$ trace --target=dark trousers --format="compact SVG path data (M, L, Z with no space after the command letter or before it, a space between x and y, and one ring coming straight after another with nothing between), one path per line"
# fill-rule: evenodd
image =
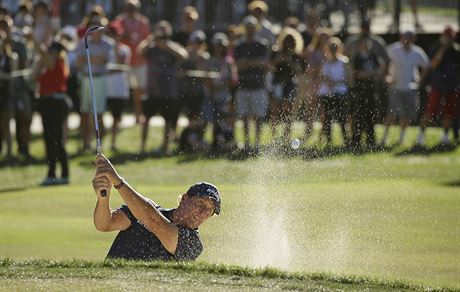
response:
M348 96L341 94L334 94L330 96L324 96L320 97L320 103L322 108L323 114L324 123L322 131L326 138L329 143L331 140L331 127L334 120L338 122L341 128L344 141L346 144L348 140L345 125L347 120L348 112L348 104L347 100Z
M374 87L374 83L362 83L357 85L353 91L353 105L352 128L352 144L356 146L360 145L362 135L365 134L367 146L375 146L375 135L374 131L375 119L375 108Z
M47 163L49 167L48 177L56 178L56 164L58 160L60 161L62 170L62 177L69 177L68 163L68 159L63 140L64 123L68 113L68 106L64 99L56 99L52 97L42 97L40 101L39 110L41 114L42 118L47 159Z

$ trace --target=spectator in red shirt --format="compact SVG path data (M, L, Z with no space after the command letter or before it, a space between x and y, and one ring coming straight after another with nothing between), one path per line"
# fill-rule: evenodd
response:
M452 125L452 121L456 120L460 115L460 45L455 42L456 33L452 28L448 27L441 35L439 41L437 41L429 51L431 58L431 75L430 90L425 112L420 123L420 131L416 143L423 146L425 139L425 130L429 123L438 115L442 112L443 118L443 123L444 132L440 142L446 144L450 144L449 133L449 129Z
M63 137L65 121L70 107L66 93L67 87L67 82L70 70L66 52L63 45L57 42L53 42L48 49L39 48L40 59L37 65L37 71L40 97L39 108L42 118L48 168L48 173L46 178L41 184L44 186L69 183L68 159ZM60 161L62 170L62 174L60 178L56 177L56 161Z

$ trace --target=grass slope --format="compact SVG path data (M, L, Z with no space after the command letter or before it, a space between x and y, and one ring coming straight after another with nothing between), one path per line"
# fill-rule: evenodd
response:
M0 261L0 286L7 290L41 290L45 287L52 290L92 291L113 290L164 290L185 289L195 291L234 290L254 291L270 289L279 290L335 291L339 290L356 291L455 291L452 289L443 287L431 288L400 281L390 281L382 279L319 273L314 274L302 273L289 273L271 268L253 269L234 266L219 265L200 262L194 263L160 262L134 262L118 261L100 262L76 260L67 261L41 260L33 260L22 262L4 259Z

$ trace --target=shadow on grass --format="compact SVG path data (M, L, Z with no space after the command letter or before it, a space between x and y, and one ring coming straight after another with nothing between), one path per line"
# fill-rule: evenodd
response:
M456 181L453 181L442 183L443 186L452 187L460 187L460 180Z
M286 158L300 158L306 160L311 160L337 157L343 155L362 155L370 153L389 152L394 150L395 146L382 147L378 146L372 147L360 147L338 146L312 147L306 147L299 149L293 149L288 145L271 144L258 149L236 150L229 153L201 153L181 154L178 160L178 163L187 163L202 159L227 159L233 161L240 161L252 158L263 157Z
M20 186L22 187L13 187L0 189L0 194L5 193L15 192L19 192L24 191L28 189L28 187Z
M428 147L419 145L415 145L412 147L406 150L404 150L395 154L397 156L418 155L428 155L440 153L451 152L456 150L457 146L458 145L452 144L441 144L443 143L432 146L433 147Z
M7 167L29 167L27 166L46 164L46 160L44 158L26 157L21 156L17 157L15 156L13 157L3 158L0 162L0 168Z
M142 153L125 151L113 151L105 153L112 163L117 165L124 164L128 162L140 162L149 159L156 159L172 157L177 157L177 164L188 163L201 160L226 159L230 161L243 161L249 159L260 157L299 158L306 160L311 160L337 157L343 155L361 155L369 153L390 152L394 150L395 146L388 146L382 147L378 146L370 148L364 147L330 146L305 147L298 149L293 149L288 145L281 145L278 143L274 143L258 148L251 148L242 150L236 149L224 153L212 151L208 152L186 153L177 151L166 154L155 151ZM39 159L32 158L28 159L14 157L0 161L0 168L8 166L17 167L23 167L33 165L46 164L45 158ZM78 152L72 153L68 156L70 160L76 160L79 165L86 168L90 168L94 167L95 149L84 153Z

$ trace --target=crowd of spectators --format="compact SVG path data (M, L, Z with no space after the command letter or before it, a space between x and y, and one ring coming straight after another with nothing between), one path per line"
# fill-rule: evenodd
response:
M388 143L389 126L398 121L401 128L399 144L404 142L406 127L420 121L420 132L415 143L425 144L425 128L442 116L442 143L458 143L460 109L460 45L455 42L456 32L448 26L427 52L415 44L416 36L412 31L401 32L399 42L387 45L381 37L371 34L369 18L362 18L360 33L341 40L326 27L322 27L319 14L313 6L307 13L304 23L294 17L287 18L278 32L266 16L269 8L265 2L257 0L248 3L247 14L239 24L229 25L226 31L207 34L196 25L200 15L193 6L184 7L180 27L174 29L166 19L152 24L143 14L139 0L126 0L123 13L111 20L107 18L102 7L96 4L77 26L58 27L51 21L50 8L45 2L21 1L17 12L0 9L0 151L7 158L13 155L10 121L15 119L18 154L29 158L30 129L33 111L37 109L42 118L49 171L43 184L67 183L69 174L65 146L68 111L76 107L81 117L80 133L82 153L91 150L93 127L89 77L83 36L89 27L97 25L107 27L88 36L98 116L103 130L102 115L109 110L114 117L109 147L117 151L117 135L123 112L131 107L142 130L139 152L147 152L149 119L159 114L166 120L160 153L170 153L176 141L181 152L227 152L237 149L234 134L235 120L241 120L244 128L243 149L259 149L262 124L269 123L272 129L272 139L287 143L291 138L291 125L294 120L303 122L305 128L302 141L310 140L314 121L322 125L320 141L331 143L331 132L334 121L340 125L343 144L351 149L359 147L374 147ZM377 104L388 104L383 137L377 141L373 126L382 121L377 118ZM179 133L176 126L181 113L188 118L188 126ZM211 142L203 136L211 125L212 129ZM251 139L250 120L255 124L255 139ZM56 164L59 160L63 173L57 179ZM419 95L427 92L426 104L420 104Z

